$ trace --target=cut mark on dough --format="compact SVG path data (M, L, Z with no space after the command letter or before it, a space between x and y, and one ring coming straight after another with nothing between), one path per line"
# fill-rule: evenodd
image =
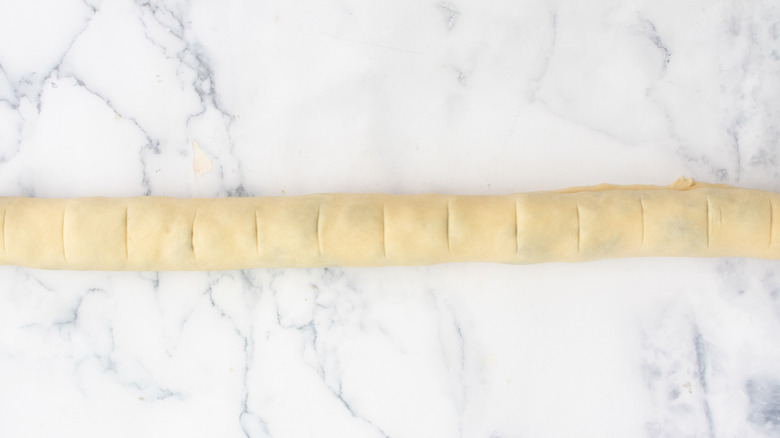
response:
M68 261L65 243L65 219L67 208L67 203L66 205L63 209L62 220L62 227L61 225L62 234L61 238L62 242L62 252L64 261L66 262Z
M772 198L768 198L769 202L769 239L768 246L771 247L773 243L773 215L774 217L773 209L773 205L771 199Z
M321 217L322 219L321 210L321 205L318 206L318 207L316 223L317 245L318 251L318 257L321 257L322 253L321 226Z
M386 228L386 206L383 202L382 211L382 238L383 250L384 258L387 259L387 251Z
M645 211L644 207L643 198L640 197L639 199L641 215L641 242L642 246L644 246L646 238L645 234L646 224Z
M451 217L451 200L448 199L447 204L446 225L447 243L448 255L451 251L451 238L450 233L451 223L450 225Z
M708 250L710 247L711 226L712 222L711 220L710 205L710 200L708 196L706 199L706 246Z
M124 217L125 233L125 247L126 259L129 260L129 235L128 231L129 229L128 224L128 220L129 204L126 208Z
M578 253L581 252L581 225L580 208L578 204L576 206L577 229L577 245Z
M3 224L3 231L2 229L3 237L3 247L4 253L7 253L7 243L6 239L7 233L6 235L7 215L7 205L5 211L4 209Z
M193 255L194 258L197 262L197 254L195 248L195 238L194 240L195 232L195 228L197 217L197 210L196 210L193 216L192 224L191 229L191 248Z
M256 249L256 253L259 257L260 253L260 239L259 241L260 233L260 224L259 211L255 210L255 227Z
M516 249L515 250L516 254L519 255L519 247L520 249L519 240L519 222L518 224L519 216L518 212L519 206L519 204L517 200L515 200L514 223L514 229Z

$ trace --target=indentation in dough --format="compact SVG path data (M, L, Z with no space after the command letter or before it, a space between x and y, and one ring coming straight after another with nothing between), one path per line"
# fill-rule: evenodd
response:
M451 238L450 231L451 225L450 227L451 217L451 202L449 199L447 203L446 225L447 243L448 253L452 252L451 251Z
M383 252L385 260L388 257L387 252L387 244L386 235L387 237L386 228L386 206L383 202L382 211L382 226Z
M516 199L515 202L515 207L514 226L515 240L516 248L515 252L519 255L520 253L519 230L519 223L518 225L519 217L518 211L519 207L519 203Z
M193 215L193 219L191 229L191 249L195 260L197 260L197 254L196 252L194 243L195 241L194 237L195 233L195 228L197 217L197 209Z
M773 242L773 205L771 199L772 198L768 198L769 204L769 239L768 246L771 247Z
M581 252L581 225L580 208L578 204L576 206L577 232L577 244L578 252Z
M711 225L712 224L710 210L710 200L708 196L706 199L706 246L708 250L710 247Z
M259 257L260 254L260 242L259 238L260 230L260 224L259 211L255 210L255 228L256 248L256 252Z
M125 247L126 259L129 260L129 234L128 221L129 205L126 207L124 219L125 231Z
M645 222L646 220L645 215L644 202L641 196L639 199L641 215L641 234L642 232L641 242L642 246L644 246L646 237L645 234Z
M65 219L67 208L67 203L63 209L62 220L62 227L61 225L62 233L61 237L62 243L62 248L63 258L66 263L67 261L67 254L65 244Z
M321 217L322 219L321 210L321 205L319 205L318 208L316 223L317 244L318 248L318 256L322 256L322 251L321 228Z
M7 252L7 241L6 236L7 236L6 232L7 222L7 206L5 210L4 209L3 228L2 232L3 234L3 249L6 254Z

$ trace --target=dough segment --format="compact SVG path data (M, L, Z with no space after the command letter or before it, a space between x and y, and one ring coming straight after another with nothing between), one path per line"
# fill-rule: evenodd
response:
M769 192L697 183L681 179L669 186L590 186L555 191L492 196L345 194L324 194L288 197L189 199L158 197L45 199L0 197L0 263L46 269L105 270L220 270L265 267L360 266L413 265L458 262L535 263L548 262L574 262L606 258L648 256L679 256L702 257L733 256L780 259L780 225L775 212L780 212L780 194Z

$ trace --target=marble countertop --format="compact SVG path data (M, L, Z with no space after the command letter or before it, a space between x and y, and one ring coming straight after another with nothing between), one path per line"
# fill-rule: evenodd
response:
M34 0L0 3L0 195L50 197L161 195L188 197L250 196L334 192L501 194L601 183L667 184L680 176L780 192L780 8L775 1L521 1L251 0ZM0 267L0 437L508 437L531 436L700 437L767 437L780 435L780 269L776 260L641 258L582 263L517 266L470 264L371 269L299 269L177 273L62 272Z

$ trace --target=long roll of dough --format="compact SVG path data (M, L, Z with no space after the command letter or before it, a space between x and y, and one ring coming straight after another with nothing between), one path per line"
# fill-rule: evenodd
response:
M306 196L204 199L182 199L159 197L50 199L0 197L0 263L47 269L102 270L219 270L261 267L370 266L431 264L452 262L536 263L543 262L571 262L620 257L653 256L737 256L780 259L780 221L775 220L774 211L780 212L780 194L679 180L669 186L620 186L604 185L543 192L495 196L324 194Z

